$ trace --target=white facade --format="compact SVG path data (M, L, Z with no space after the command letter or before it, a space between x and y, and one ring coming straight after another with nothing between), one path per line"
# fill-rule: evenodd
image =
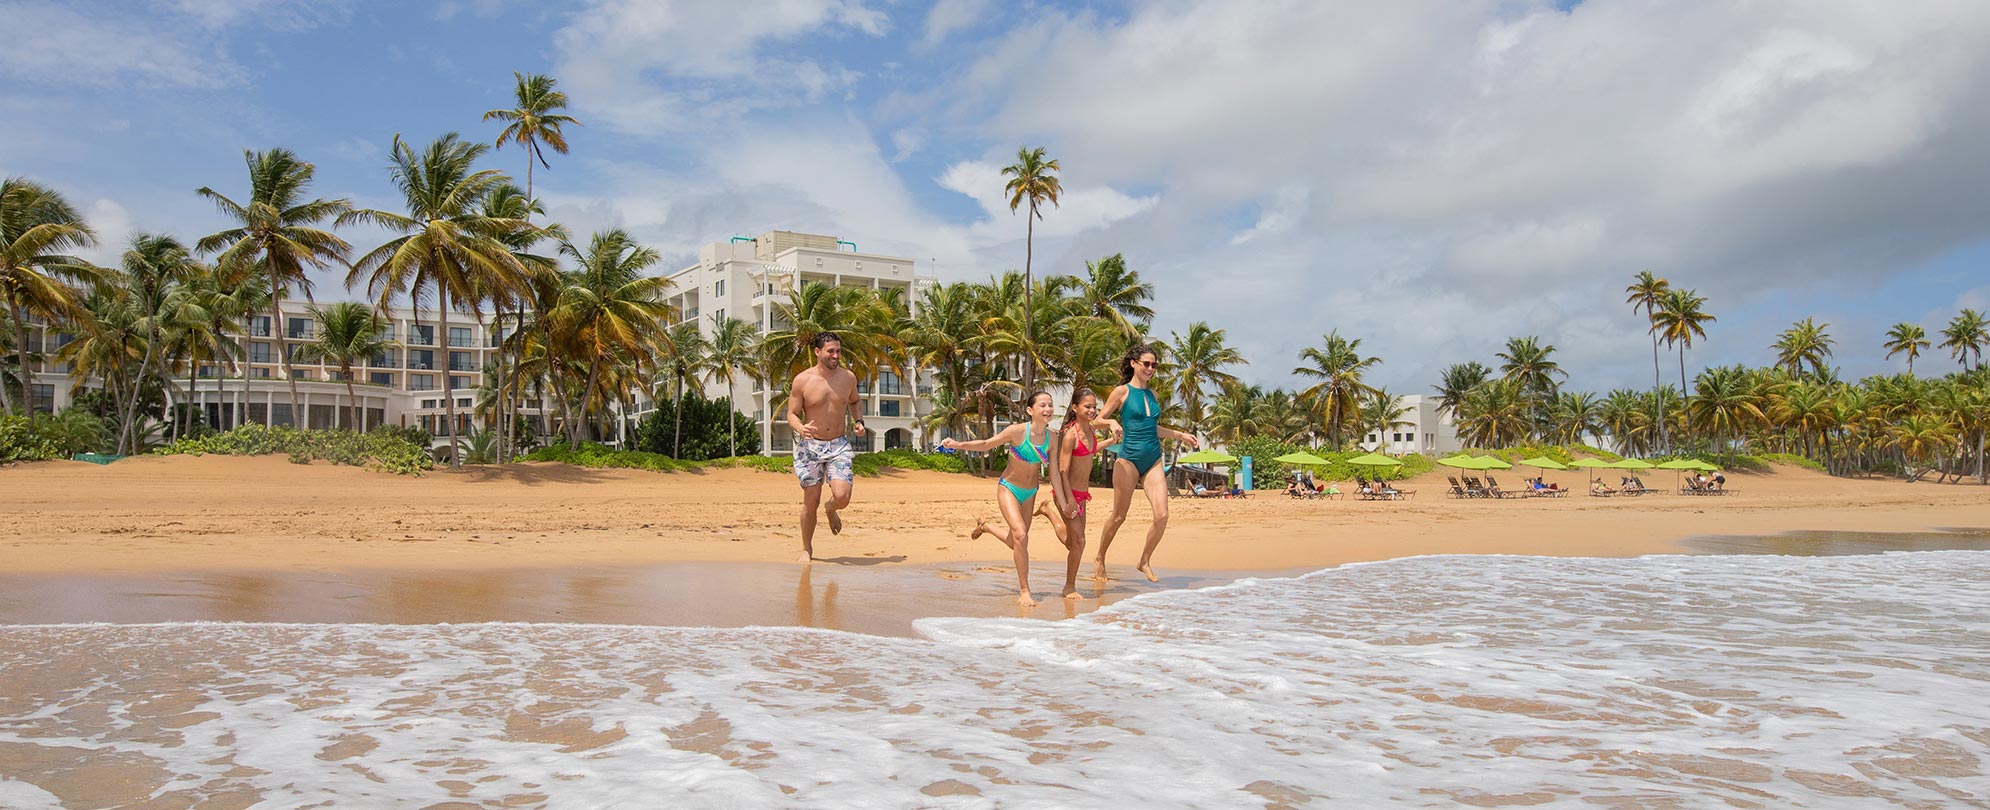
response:
M1398 400L1399 406L1408 409L1401 417L1401 424L1379 431L1370 431L1359 445L1365 450L1392 455L1415 453L1426 455L1449 455L1462 450L1463 446L1457 436L1452 414L1440 412L1437 398L1420 395L1406 395Z
M307 428L324 429L350 426L352 399L359 400L359 428L370 429L381 424L427 428L441 443L451 434L442 391L445 373L457 402L457 427L466 432L471 426L470 412L485 368L491 362L499 338L489 316L479 319L463 313L450 313L445 332L436 310L387 309L387 338L399 344L353 368L352 396L336 365L296 359L297 348L313 338L316 324L304 302L285 303L284 344L293 356L291 366ZM293 425L289 386L285 381L269 314L248 318L247 363L202 363L191 378L175 379L174 401L187 396L205 413L208 424L224 429L250 423ZM73 404L76 384L95 387L95 381L72 380L68 366L56 362L55 352L74 338L31 320L28 349L45 354L32 379L35 410L59 410ZM540 407L526 407L524 417L535 421L543 436L545 425Z
M710 338L720 318L731 317L753 324L761 336L790 326L779 321L776 308L807 282L903 290L905 300L915 315L924 290L937 282L933 277L916 275L914 259L858 252L855 244L830 236L774 231L755 237L739 237L702 246L698 263L670 274L669 301L678 309L680 321L697 321L702 334ZM914 417L920 410L913 383L884 370L875 380L859 380L868 437L854 440L862 450L913 446L917 433ZM751 416L760 427L762 454L791 454L794 440L783 409L775 409L776 400L789 382L780 379L768 387L741 377L731 386L736 410ZM707 382L703 396L720 399L728 394L724 381ZM919 381L918 390L924 392L929 381Z

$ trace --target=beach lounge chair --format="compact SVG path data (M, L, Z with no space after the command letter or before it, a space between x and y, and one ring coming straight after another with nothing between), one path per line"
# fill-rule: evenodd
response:
M1447 476L1447 481L1449 485L1448 496L1455 498L1464 498L1473 497L1473 495L1465 490L1455 476Z
M1219 497L1222 493L1206 488L1201 482L1196 482L1192 484L1192 496L1199 498L1204 498Z
M1620 482L1620 490L1621 494L1630 495L1641 495L1648 491L1643 487L1642 482L1633 477L1623 477Z
M1532 494L1537 497L1561 497L1567 493L1556 486L1548 486L1540 478L1536 477L1528 480Z
M1653 489L1649 487L1642 481L1641 477L1633 476L1633 480L1636 484L1639 490L1644 493L1661 493L1665 491L1661 489Z
M1392 485L1379 478L1375 482L1377 488L1390 498L1398 500L1407 499L1413 499L1416 494L1416 490L1403 489Z
M1521 497L1523 493L1513 491L1505 490L1500 487L1492 476L1488 474L1485 479L1487 484L1487 491L1498 498Z
M1617 494L1617 490L1609 487L1600 480L1592 480L1589 495L1597 497L1608 497Z

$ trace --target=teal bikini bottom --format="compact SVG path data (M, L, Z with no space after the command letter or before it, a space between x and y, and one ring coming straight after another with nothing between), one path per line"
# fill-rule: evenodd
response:
M1037 487L1025 488L1016 485L1005 479L999 479L998 483L1010 493L1016 499L1019 504L1027 505L1032 501L1038 489Z

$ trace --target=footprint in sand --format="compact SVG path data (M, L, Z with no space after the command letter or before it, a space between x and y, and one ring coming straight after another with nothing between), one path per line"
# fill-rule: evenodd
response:
M952 571L944 571L939 573L940 577L948 580L961 581L971 578L966 574Z

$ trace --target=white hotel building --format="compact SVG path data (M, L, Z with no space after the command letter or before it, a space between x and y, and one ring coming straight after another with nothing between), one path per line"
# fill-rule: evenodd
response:
M1451 414L1445 413L1439 408L1437 398L1420 395L1408 395L1399 398L1398 405L1406 409L1398 424L1382 431L1370 431L1359 445L1365 450L1393 455L1416 453L1428 456L1454 454L1464 448L1457 436L1455 423Z
M934 277L915 274L914 259L858 252L856 244L830 236L773 230L757 237L739 236L702 246L697 263L670 274L669 301L679 312L680 322L695 321L708 339L720 318L731 317L753 324L761 335L791 326L781 321L775 308L808 282L901 290L915 315L924 290L937 282ZM881 371L875 379L858 381L867 430L866 438L852 437L860 451L912 447L916 436L914 386L889 371ZM733 386L735 409L752 417L760 428L762 454L792 453L793 437L784 408L775 409L775 400L787 387L787 379L773 381L772 388L741 378ZM724 381L711 381L704 386L706 398L726 397ZM929 390L930 380L920 380L920 390ZM644 401L636 416L649 408Z

